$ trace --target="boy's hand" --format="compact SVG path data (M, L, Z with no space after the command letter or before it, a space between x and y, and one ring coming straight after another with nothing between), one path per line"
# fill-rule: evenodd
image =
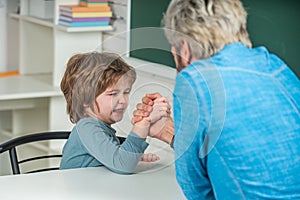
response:
M145 153L147 154L143 154L141 158L141 161L146 162L154 162L160 160L160 157L155 154L149 153Z
M150 119L151 124L152 124L159 120L163 117L168 117L170 114L170 106L168 100L164 97L159 97L161 98L156 98L154 101L153 110L151 112L149 117Z

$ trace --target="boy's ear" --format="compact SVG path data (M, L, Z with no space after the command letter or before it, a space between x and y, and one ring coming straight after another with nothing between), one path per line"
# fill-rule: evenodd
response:
M84 103L83 106L86 113L87 114L90 116L92 116L96 117L97 111L99 114L100 110L100 106L95 102L96 103L89 105L91 104L88 104Z
M85 103L84 102L83 107L86 108L90 107L90 105L89 105Z

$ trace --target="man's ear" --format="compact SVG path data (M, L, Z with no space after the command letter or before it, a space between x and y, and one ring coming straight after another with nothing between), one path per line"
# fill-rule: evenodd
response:
M175 62L175 63L177 67L179 63L178 58L179 55L177 55L177 52L175 47L173 45L171 48L171 52Z
M184 39L181 43L181 47L180 51L181 59L182 59L181 61L184 67L185 65L185 67L188 66L190 64L192 55L191 54L189 43L185 40Z

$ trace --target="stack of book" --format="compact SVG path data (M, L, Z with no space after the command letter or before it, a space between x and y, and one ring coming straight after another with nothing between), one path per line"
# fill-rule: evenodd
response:
M59 11L60 13L59 20L59 24L64 26L71 27L80 27L101 26L108 26L110 22L110 20L112 16L112 12L110 7L108 4L107 0L81 0L79 4L80 5L60 5Z

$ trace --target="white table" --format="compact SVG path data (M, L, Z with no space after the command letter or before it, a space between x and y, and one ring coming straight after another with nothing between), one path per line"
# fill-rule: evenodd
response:
M144 162L140 162L137 167L135 174L127 175L122 175L114 173L104 167L87 168L53 171L31 174L0 176L0 199L7 200L17 200L15 199L30 200L183 200L185 198L176 180L174 164L174 152L169 145L159 140L153 139L148 139L149 145L146 152L154 153L160 157L159 161L150 163Z
M18 175L0 176L1 199L10 200L22 199L27 200L178 200L185 199L176 181L174 167L173 163L166 167L158 167L154 169L142 171L136 174L130 175L121 175L114 173L103 167L53 171L34 174Z

